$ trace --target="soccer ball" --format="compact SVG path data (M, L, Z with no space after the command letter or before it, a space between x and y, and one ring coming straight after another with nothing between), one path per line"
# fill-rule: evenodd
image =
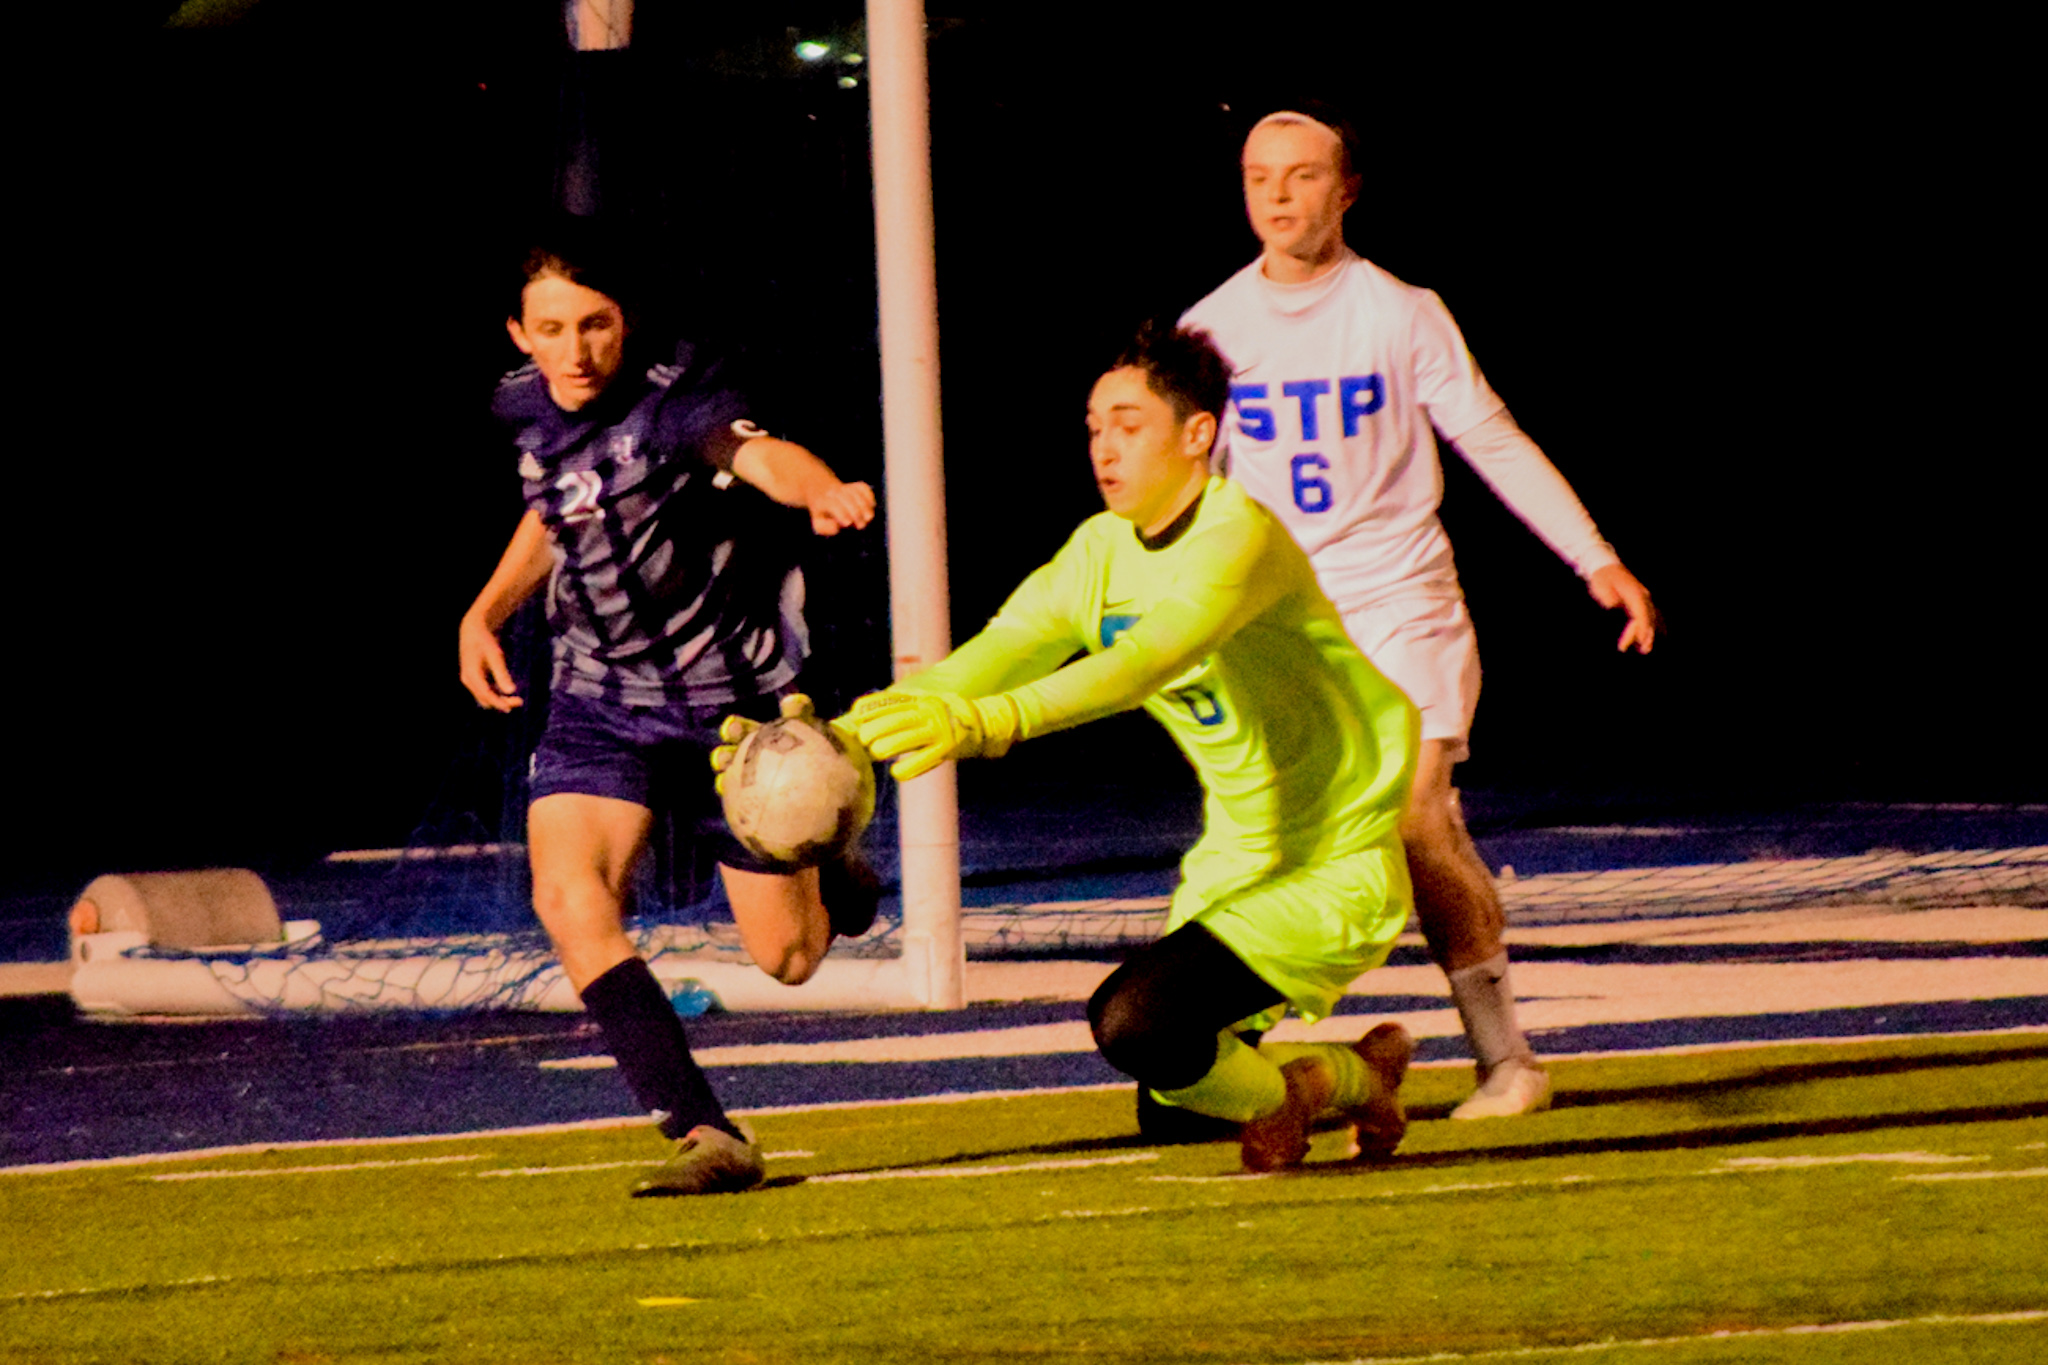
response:
M848 746L824 723L807 717L778 719L761 725L742 740L725 774L722 802L728 827L746 848L762 857L800 867L826 861L849 847L865 829L875 809L875 783L871 761L858 745Z

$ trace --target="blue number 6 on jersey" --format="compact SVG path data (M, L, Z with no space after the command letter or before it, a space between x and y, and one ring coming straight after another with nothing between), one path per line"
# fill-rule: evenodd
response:
M1295 455L1290 462L1293 501L1303 513L1320 513L1329 510L1335 500L1333 490L1327 479L1314 471L1327 471L1330 467L1327 459L1316 453L1310 452Z

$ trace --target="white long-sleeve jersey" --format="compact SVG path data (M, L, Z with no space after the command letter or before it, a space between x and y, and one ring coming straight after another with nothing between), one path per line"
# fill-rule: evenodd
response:
M1226 470L1286 525L1309 555L1325 592L1344 611L1403 597L1440 598L1460 596L1451 547L1438 517L1444 481L1433 428L1451 442L1508 506L1583 577L1618 560L1566 480L1512 420L1478 368L1448 310L1434 293L1406 283L1347 250L1339 266L1303 285L1281 285L1266 278L1256 260L1190 309L1182 322L1208 332L1233 366L1231 410L1220 445Z

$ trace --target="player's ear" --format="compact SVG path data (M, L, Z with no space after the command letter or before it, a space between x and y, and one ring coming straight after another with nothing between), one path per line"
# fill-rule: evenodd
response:
M1204 411L1198 411L1190 415L1183 427L1184 455L1206 459L1217 434L1217 421L1214 415Z
M1342 198L1340 213L1347 211L1357 203L1362 187L1362 176L1355 171L1343 177L1341 186Z
M533 355L534 348L520 321L515 318L507 317L506 324L508 333L514 345L524 354Z

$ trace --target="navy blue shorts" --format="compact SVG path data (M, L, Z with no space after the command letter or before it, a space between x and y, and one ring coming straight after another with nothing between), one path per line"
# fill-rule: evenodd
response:
M555 692L542 737L533 754L530 769L530 800L558 794L586 794L623 800L671 815L679 830L697 827L710 838L718 863L741 870L782 873L792 869L748 851L730 832L723 820L709 760L721 719L734 713L765 721L779 716L779 698L770 695L716 707L633 708Z

